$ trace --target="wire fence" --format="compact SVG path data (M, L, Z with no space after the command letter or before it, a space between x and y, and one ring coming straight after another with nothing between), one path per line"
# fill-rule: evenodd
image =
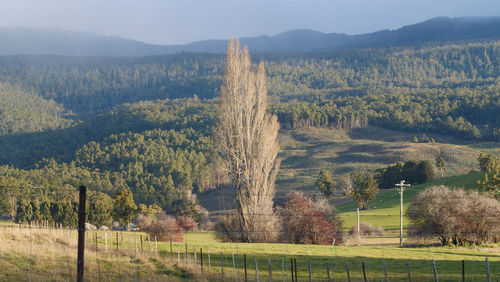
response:
M85 231L85 281L146 280L162 280L174 277L181 280L234 281L437 281L500 281L500 256L498 252L475 254L463 251L463 259L451 258L446 260L454 250L445 248L438 251L429 244L411 248L396 248L384 243L356 252L352 251L355 247L323 246L306 246L298 250L297 245L281 244L246 244L201 242L195 239L201 232L186 233L182 242L161 242L144 232L112 231ZM22 280L27 281L70 281L76 278L77 229L27 225L0 226L0 270L0 281ZM370 238L387 242L396 237L374 236ZM396 258L389 253L397 249L407 256ZM375 255L368 251L375 251L383 255ZM417 252L425 255L412 257Z

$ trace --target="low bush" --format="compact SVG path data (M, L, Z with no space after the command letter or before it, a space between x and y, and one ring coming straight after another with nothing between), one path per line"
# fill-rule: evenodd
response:
M222 215L219 219L217 223L215 224L214 229L218 238L225 242L242 242L242 237L239 220L236 215L232 214Z
M183 240L183 230L182 228L174 217L165 214L157 215L157 221L149 226L147 230L152 238L156 237L158 241L168 241L170 240L178 242Z
M414 199L407 212L412 222L412 227L409 233L414 236L434 236L438 238L443 245L453 245L482 244L497 241L500 233L500 202L491 197L462 189L452 190L444 186L434 186L428 188L422 192Z
M372 223L364 222L360 222L360 236L382 236L384 232L383 227L380 226L376 227L371 224ZM353 236L358 234L358 229L356 225L353 225L349 231L349 235L353 235Z
M313 201L299 193L292 193L290 200L282 207L282 222L285 240L291 243L300 244L313 244L330 245L334 242L339 245L342 241L342 222L336 217L333 209L329 208L329 212L325 209L324 205L315 205Z

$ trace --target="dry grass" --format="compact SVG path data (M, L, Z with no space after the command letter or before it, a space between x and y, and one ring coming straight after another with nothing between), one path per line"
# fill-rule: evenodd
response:
M42 281L61 281L76 280L77 230L58 230L50 229L9 227L3 226L0 230L0 266L1 272L0 281L25 281L29 280ZM87 238L85 256L85 280L90 281L104 280L109 281L126 280L177 281L187 278L191 280L199 280L201 276L197 275L195 269L186 269L182 263L170 263L153 252L135 253L135 247L121 251L111 250L111 245L106 253L104 246L103 233L92 232ZM98 233L100 247L96 253L93 237Z

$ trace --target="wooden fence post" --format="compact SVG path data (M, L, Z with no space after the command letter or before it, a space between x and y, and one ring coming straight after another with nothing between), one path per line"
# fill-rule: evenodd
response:
M295 281L298 281L298 275L297 266L297 262L295 258L294 260L295 275Z
M284 282L285 280L284 264L284 259L285 258L281 257L282 258L281 262L283 263L281 263L282 269L282 281Z
M244 280L245 282L249 281L247 279L247 263L246 254L244 254Z
M327 277L327 281L330 282L330 274L329 267L329 263L330 262L326 261L326 267Z
M188 247L186 242L185 244L185 259L186 269L188 266Z
M462 260L462 282L465 282L465 260Z
M346 261L345 265L346 271L348 282L351 282L349 271L348 265Z
M220 281L224 281L224 265L223 258L223 254L222 252L220 253L221 257L221 274L222 280Z
M202 276L203 274L203 250L204 249L200 248L200 265Z
M434 259L432 259L434 274L435 281L438 282L438 276L437 271L436 264Z
M211 264L210 252L207 251L208 255L209 270L212 271Z
M491 282L490 272L489 261L487 257L486 259L486 265L487 281L490 282Z
M84 274L84 260L85 238L85 218L86 196L86 186L79 186L79 209L78 214L79 218L78 233L78 241L77 264L77 282L83 282Z
M309 277L309 282L312 282L312 275L311 266L311 262L309 258L308 263Z
M387 271L386 268L386 264L384 260L383 264L383 268L385 277L385 281L388 282L389 282L388 277Z
M173 254L172 251L173 253L172 246L172 239L170 234L170 240L169 238L170 244L170 257L171 263L173 258Z
M290 264L291 268L290 266L291 274L292 282L294 282L294 269L293 262L293 258L290 258Z
M147 240L148 244L148 249L149 255L151 255L151 251L150 240L150 235L148 232L147 238L148 242Z
M234 280L237 281L237 275L235 265L234 253L233 251L232 256L233 268Z
M255 265L256 281L258 282L259 280L258 265L257 259L255 255L254 257Z
M365 269L365 265L363 261L362 264L362 268L363 274L364 282L367 282L366 273Z
M269 281L272 282L272 267L270 258L268 255L268 267L269 277Z
M137 256L138 247L137 244L137 237L135 232L134 234L134 238L135 252L135 256Z
M140 247L141 255L145 254L144 253L143 244L143 237L141 233L140 238Z
M408 281L411 282L412 282L410 270L410 266L408 262L406 262L407 269L408 275Z

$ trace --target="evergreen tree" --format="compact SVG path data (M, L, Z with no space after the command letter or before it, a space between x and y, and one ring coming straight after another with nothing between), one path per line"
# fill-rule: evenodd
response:
M122 225L126 225L130 224L135 216L136 211L137 207L134 202L133 195L129 190L124 189L118 192L114 198L114 219L118 221Z
M316 188L321 192L327 197L329 197L333 193L335 189L337 184L333 179L329 171L327 170L323 170L318 174L318 179L315 184Z
M445 167L446 163L443 157L440 156L436 158L435 162L436 168L440 169L441 177L445 177L444 176Z
M98 227L105 225L106 226L110 226L112 220L113 206L113 200L108 195L101 192L95 192L90 195L89 198L88 221L92 224Z

